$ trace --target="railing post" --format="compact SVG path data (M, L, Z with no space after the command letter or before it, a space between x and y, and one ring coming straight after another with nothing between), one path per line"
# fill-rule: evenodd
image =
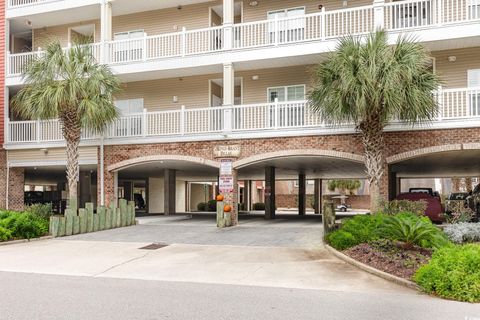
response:
M186 40L186 27L183 27L182 30L182 56L185 56L187 51L186 48L187 41Z
M36 141L39 142L40 142L40 121L38 118L36 121Z
M325 40L326 36L326 20L325 7L322 7L321 12L321 39L324 40Z
M223 110L223 130L221 130L225 133L228 133L232 131L232 122L233 106L231 105L227 105Z
M274 21L275 38L275 45L278 46L279 44L280 31L279 28L279 19L277 15L276 14Z
M9 75L11 74L11 55L10 51L7 51L6 54L6 58L5 62L6 66L6 74Z
M439 110L437 120L441 121L443 117L443 101L443 95L442 86L439 86L437 92L437 102Z
M185 133L185 105L183 105L181 106L180 119L180 134L184 135Z
M385 27L385 0L375 0L373 1L374 19L374 25L375 29L384 29Z
M147 59L147 35L148 34L144 33L143 42L142 55L143 61L146 61Z
M147 129L148 131L147 113L147 109L145 108L143 109L142 118L142 136L145 137L146 137L148 133Z
M443 0L438 0L436 1L437 7L437 25L441 25L443 22Z
M274 129L277 129L278 127L279 121L278 116L279 118L279 102L278 98L275 98L274 109Z
M10 129L11 131L10 124L10 120L8 116L5 119L5 140L7 143L11 142L10 139Z

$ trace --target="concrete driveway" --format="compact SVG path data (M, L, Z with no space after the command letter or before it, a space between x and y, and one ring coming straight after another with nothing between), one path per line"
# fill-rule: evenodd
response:
M0 271L108 278L223 284L359 292L385 292L417 295L414 291L398 286L357 269L332 256L323 248L321 226L319 219L280 219L270 222L258 217L244 218L240 226L218 231L210 217L172 217L147 217L140 220L141 224L132 227L43 241L0 247ZM153 250L141 249L153 243L161 243L165 245Z
M296 216L286 215L270 222L258 215L241 216L240 225L229 229L218 229L215 225L215 217L209 213L200 215L156 216L138 218L139 225L131 227L69 237L64 239L71 240L129 242L142 242L172 244L221 245L241 246L317 248L321 246L323 237L321 221L318 216L310 216L302 218Z

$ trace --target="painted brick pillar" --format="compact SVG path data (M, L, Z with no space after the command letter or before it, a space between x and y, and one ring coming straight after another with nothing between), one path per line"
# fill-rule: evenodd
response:
M298 181L299 185L298 200L298 205L299 215L304 216L306 213L306 175L302 172L299 176Z
M8 210L22 211L24 208L24 185L25 177L23 168L10 168L8 175L9 176L8 195Z
M233 188L228 192L223 192L224 197L224 201L226 205L230 205L232 207L231 214L231 225L234 226L238 225L238 173L236 169L233 169L232 172L233 184Z
M275 219L276 213L275 189L275 167L269 166L265 168L265 219Z

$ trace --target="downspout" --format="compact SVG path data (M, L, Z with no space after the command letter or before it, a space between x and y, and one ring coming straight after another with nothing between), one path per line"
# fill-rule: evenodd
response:
M101 197L100 201L100 205L103 206L105 205L105 201L104 184L104 139L103 134L101 138L100 153L100 197Z
M5 206L6 210L9 210L9 180L10 170L8 158L8 151L6 151L6 188L5 195L6 197L5 202L6 200Z

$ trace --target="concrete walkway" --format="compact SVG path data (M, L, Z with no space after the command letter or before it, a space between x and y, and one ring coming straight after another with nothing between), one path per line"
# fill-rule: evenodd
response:
M324 249L322 243L321 225L303 220L279 220L272 223L255 219L245 222L241 226L226 230L219 230L205 219L187 219L183 217L143 218L142 224L132 227L63 238L0 247L0 271L95 277L242 285L358 292L385 292L417 295L416 292L393 284L357 269L335 258ZM161 242L169 245L155 250L140 249L155 242Z

